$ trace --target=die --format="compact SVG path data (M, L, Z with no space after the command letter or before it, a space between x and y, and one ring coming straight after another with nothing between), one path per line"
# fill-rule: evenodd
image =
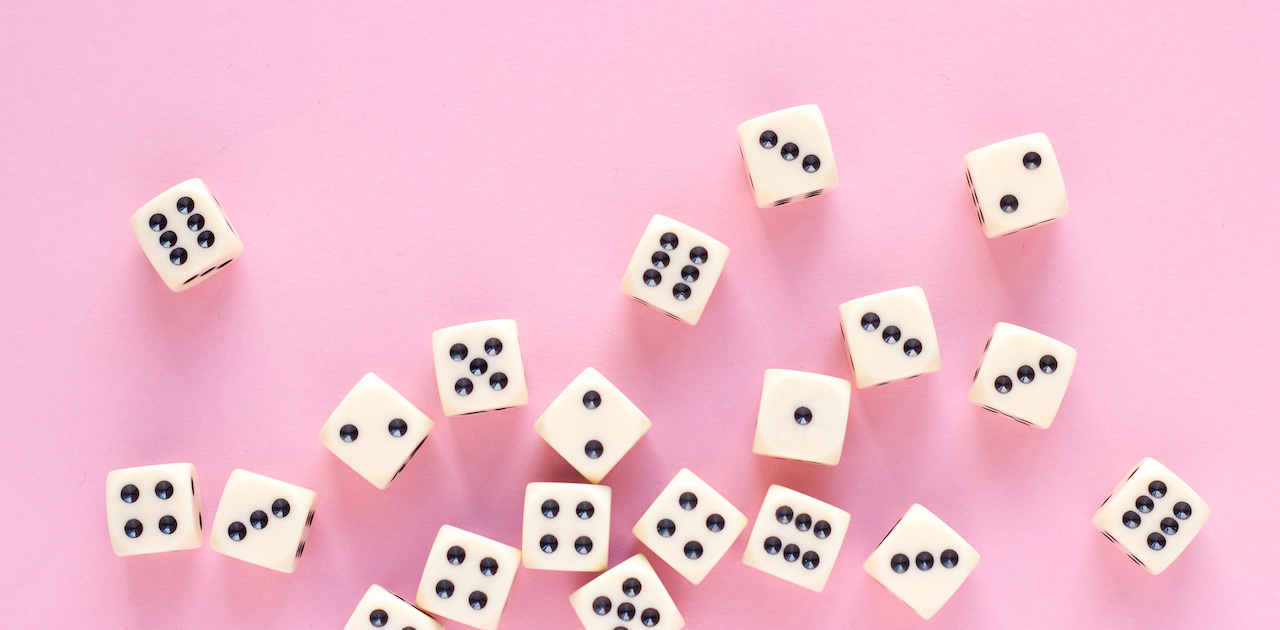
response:
M849 527L851 518L849 513L834 506L780 485L772 485L767 492L744 552L743 563L777 577L817 592L823 591Z
M751 119L738 126L740 149L755 202L759 208L783 205L797 200L816 196L832 190L838 186L839 180L833 153L823 117L817 105L804 105L781 110Z
M842 453L849 413L852 386L848 380L813 373L789 370L769 369L765 373L753 447L753 453L772 457L830 465L838 464Z
M434 361L441 404L446 417L500 410L527 405L528 394L515 320L506 319L477 322L436 330L432 336Z
M921 505L915 503L892 528L863 565L865 571L924 619L932 618L967 579L980 560L977 551L939 518Z
M373 373L367 373L343 399L321 429L319 436L321 443L355 471L379 489L385 489L417 453L434 427L434 423L388 384Z
M202 528L201 497L195 468L190 462L119 469L109 472L106 479L106 512L109 537L114 552L118 557L197 548L202 544Z
M1046 135L1042 133L1033 133L993 144L968 153L964 158L967 180L981 226L988 239L1010 234L1053 221L1067 215L1068 205L1065 187L1058 161Z
M534 429L542 438L581 474L592 483L599 483L650 428L652 422L623 393L594 368L588 368L567 386L535 422Z
M870 295L843 303L838 308L842 333L854 375L854 384L861 389L919 376L936 371L940 368L940 353L931 313L923 290L917 285Z
M520 550L449 525L440 528L431 549L417 594L416 605L427 612L485 630L493 630L497 628L521 559Z
M697 324L722 273L729 254L728 247L700 231L662 215L655 215L648 225L626 270L620 290L638 301L690 325Z
M210 546L214 551L247 562L286 573L293 573L297 567L307 541L314 517L317 495L314 491L241 469L236 469L230 474L219 503L213 525Z
M975 372L968 396L969 401L990 411L1006 416L1026 425L1047 429L1055 419L1074 369L1077 353L1072 347L1045 335L1014 325L1002 322L997 323L986 345L980 365Z
M570 603L586 630L611 630L635 628L656 628L660 630L679 630L685 626L685 622L670 595L643 554L636 554L600 575L569 596Z
M725 554L747 525L747 517L726 499L688 469L681 469L634 526L632 534L693 584L700 583Z
M444 625L395 594L376 584L368 588L343 630L367 630L373 628L385 628L389 630L444 630Z
M570 483L529 483L526 488L522 541L522 560L524 568L569 571L604 571L608 561L611 503L611 488L592 484Z
M176 185L148 202L131 216L130 225L144 253L160 277L172 291L179 292L196 286L243 254L243 244L213 195L201 179L194 178Z
M1203 527L1209 516L1210 508L1191 487L1155 459L1149 457L1143 459L1124 480L1119 483L1093 516L1094 526L1109 540L1127 554L1129 558L1153 575L1161 573L1183 552Z

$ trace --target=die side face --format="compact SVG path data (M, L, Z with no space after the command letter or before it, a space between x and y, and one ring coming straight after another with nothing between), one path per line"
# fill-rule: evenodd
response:
M641 302L674 318L691 325L698 323L723 270L729 253L729 248L706 234L662 215L655 215L646 230L626 270L621 286L623 292Z
M940 354L932 317L923 290L919 287L906 287L844 302L839 308L841 330L854 374L854 381L858 388L865 388L919 376L936 371L940 368Z
M247 562L286 573L294 572L303 553L315 513L316 492L251 472L237 469L230 476L220 500L212 529L210 545L217 552Z
M416 599L417 606L428 612L486 630L497 628L520 562L520 551L512 547L454 527L446 525L438 533L425 566Z
M1115 489L1094 515L1094 525L1132 560L1154 575L1161 573L1183 552L1203 527L1209 515L1209 507L1191 487L1154 459L1147 458Z
M443 625L398 596L377 585L372 585L364 595L343 630L370 630L378 628L389 630L444 630Z
M243 244L204 182L198 179L191 179L177 185L153 199L132 215L130 224L144 253L166 285L174 291L183 291L199 284L237 258L243 251Z
M979 561L979 556L974 548L931 512L917 504L913 506L889 532L864 564L864 569L887 589L923 618L928 619L935 615L968 577Z
M528 395L516 325L513 320L493 320L456 326L435 331L433 338L434 361L441 404L447 417L500 410L528 404Z
M596 370L589 368L573 381L555 400L535 423L535 431L568 462L592 483L599 483L651 427L651 422L623 393Z
M181 463L130 468L112 471L108 474L106 484L106 507L108 531L113 550L118 556L126 556L196 548L201 545L203 530L200 494L195 468L191 464Z
M847 425L852 387L849 381L823 375L795 371L770 369L766 371L757 423L753 452L766 456L831 465L837 464L841 457Z
M522 560L525 568L567 571L603 571L607 567L611 505L611 488L589 484L561 483L530 483L526 489L522 539Z
M973 151L965 156L966 175L979 220L986 236L992 238L1024 230L1065 216L1068 211L1066 192L1058 162L1046 136L1041 132L1007 140Z
M434 426L432 421L380 378L371 373L363 377L339 404L322 428L319 437L320 441L346 464L376 487L384 490L419 450Z
M833 152L825 123L819 108L813 104L781 110L743 122L738 128L740 148L756 205L761 208L778 206L823 194L837 187L839 182Z
M743 559L744 564L817 592L823 591L849 526L850 515L841 509L790 489L775 485L769 489L752 531Z
M639 628L679 630L685 626L685 622L666 589L643 555L637 554L594 579L570 596L570 603L586 630L609 630Z
M746 516L707 484L687 469L682 469L661 493L633 528L633 534L656 554L694 584L700 583L725 554L747 524Z
M1036 332L1006 323L998 323L993 332L971 384L969 399L972 403L1025 424L1039 428L1048 428L1055 418L1066 392L1076 361L1076 351L1062 342Z

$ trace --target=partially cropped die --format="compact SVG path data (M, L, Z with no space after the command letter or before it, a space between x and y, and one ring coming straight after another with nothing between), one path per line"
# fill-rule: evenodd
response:
M1042 133L1035 133L1003 141L968 153L964 158L967 179L981 226L986 236L992 238L1020 231L1061 218L1069 212L1064 182L1057 159L1046 135Z
M841 330L853 371L855 385L861 389L919 376L936 371L940 368L940 352L931 313L923 291L918 285L884 292L845 302L839 306Z
M756 205L760 208L782 205L828 192L838 186L839 180L833 153L823 117L817 105L804 105L773 112L747 121L738 126L740 149Z
M1128 476L1118 484L1096 512L1093 519L1095 527L1139 565L1152 575L1161 573L1183 552L1203 527L1210 513L1209 506L1189 486L1166 467L1152 458L1144 458Z
M817 592L823 591L848 530L851 518L849 513L827 503L782 486L772 484L767 493L754 526L743 557L744 564Z
M388 630L444 630L444 625L393 593L378 585L373 585L368 589L345 626L343 630L367 630L384 628Z
M789 370L769 369L765 373L753 448L754 453L772 457L832 465L836 465L841 457L848 420L852 385L847 380L813 373Z
M671 597L643 554L637 554L613 567L570 595L570 603L586 630L606 630L652 628L660 630L679 630L685 626L685 622Z
M183 291L199 284L238 257L244 250L243 244L202 179L195 178L183 182L157 196L132 215L130 224L143 251L161 278L172 291Z
M202 544L201 498L195 468L189 462L122 469L109 472L106 481L106 512L109 536L113 550L119 557L196 548Z
M624 275L620 289L635 299L687 324L696 325L702 314L724 268L729 252L728 247L700 231L662 215L655 215L646 229Z
M485 630L495 630L508 600L511 587L521 560L520 550L449 525L440 528L431 549L417 594L416 603L418 607L430 613Z
M633 528L633 534L656 554L694 584L700 583L724 555L746 526L748 518L726 499L688 469L682 469L659 495Z
M567 571L604 571L608 563L611 501L611 488L604 486L576 483L544 483L529 483L526 488L522 540L522 561L525 568Z
M623 393L594 368L587 368L555 399L534 424L535 431L568 462L592 483L599 483L650 428L651 422Z
M932 618L952 596L971 573L980 559L976 550L940 519L921 505L915 503L894 526L863 565L868 573L924 619Z
M1045 335L1014 325L1002 322L997 323L987 343L980 365L976 371L968 396L969 402L1028 425L1046 429L1051 425L1061 404L1074 369L1077 353L1072 347Z
M286 573L294 572L303 553L314 517L317 494L311 490L237 468L229 477L220 500L213 524L210 545L217 552L247 562Z
M500 410L527 405L528 393L515 320L491 320L455 326L435 331L432 336L433 354L440 399L445 415L453 416Z
M388 384L372 372L362 378L344 398L323 426L319 435L321 443L355 471L379 489L385 489L415 455L434 427L434 423Z

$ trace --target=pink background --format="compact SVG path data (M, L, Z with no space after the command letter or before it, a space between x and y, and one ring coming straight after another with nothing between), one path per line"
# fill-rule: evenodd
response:
M809 492L853 512L852 528L824 594L814 594L740 564L746 534L698 588L657 562L691 628L921 627L923 622L861 570L862 560L912 501L929 506L982 552L982 564L932 624L937 627L1257 627L1275 623L1280 577L1276 398L1276 165L1280 6L1262 2L1033 3L998 0L951 7L842 2L693 6L686 2L525 5L318 2L299 9L230 1L214 7L0 4L0 208L4 208L0 385L4 571L0 575L6 625L111 628L340 627L370 582L412 597L436 528L448 522L515 545L525 482L582 479L531 431L536 416L583 367L596 366L653 418L654 428L604 482L614 488L612 563L643 549L628 530L680 466L691 467L753 519L770 482ZM316 524L298 573L286 576L201 550L128 558L112 556L104 527L103 482L108 469L174 461L196 463L210 518L229 472L239 466L320 491ZM925 287L945 358L939 374L855 394L843 462L833 468L764 459L749 452L763 370L781 366L849 377L835 317L839 301L914 283ZM169 293L139 252L125 219L155 194L193 175L209 181L248 244L246 256L224 274L185 294ZM1165 575L1149 577L1091 528L1091 513L1125 472L1150 454L1190 482L1214 509L1205 531ZM965 151L1034 130L1048 133L1063 164L1073 212L1063 222L990 242L980 234L960 165ZM991 326L1005 319L1074 344L1080 362L1056 425L1042 433L972 407L965 391ZM810 101L826 114L844 184L832 194L782 209L758 211L751 202L733 131L743 119ZM315 432L348 388L372 369L439 422L419 456L387 491L377 491L320 446ZM653 212L667 213L725 241L734 253L701 324L690 328L630 301L616 287L640 233ZM518 319L530 387L528 407L479 417L443 418L428 355L432 329L499 316ZM577 628L566 599L589 575L521 570L502 627Z

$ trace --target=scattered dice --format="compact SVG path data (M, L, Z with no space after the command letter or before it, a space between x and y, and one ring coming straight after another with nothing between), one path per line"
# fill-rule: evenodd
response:
M372 585L360 601L343 630L366 630L372 628L385 628L389 630L444 630L444 625L393 593L378 585Z
M668 592L643 554L636 554L589 582L570 596L570 603L586 630L613 630L633 628L656 628L662 630L680 630L686 624Z
M861 389L918 376L936 371L940 368L940 355L932 317L924 292L920 287L914 286L879 293L846 302L839 306L841 330L854 374L856 386Z
M570 483L530 483L526 488L521 557L525 568L567 571L603 571L607 567L609 544L611 501L611 488L592 484Z
M202 524L201 501L195 468L190 462L113 470L108 473L106 483L106 511L109 536L113 550L119 557L196 548L202 544Z
M768 369L765 373L753 448L754 453L773 457L831 465L837 464L841 457L848 419L852 386L848 380L817 374L790 370Z
M435 331L432 336L434 360L440 399L445 415L453 416L500 410L527 405L528 395L515 320L491 320L455 326Z
M286 573L293 573L303 552L313 521L317 494L313 491L241 469L236 469L229 476L216 512L210 543L212 549L227 556Z
M1136 563L1153 575L1161 573L1184 551L1205 524L1210 512L1209 506L1184 482L1163 465L1151 458L1144 458L1128 476L1118 484L1094 515L1093 523L1105 537L1118 546Z
M370 372L360 380L344 398L323 426L319 435L321 443L355 471L379 489L385 489L416 454L434 427L434 423L383 380Z
M1077 353L1073 348L1048 336L1014 325L1002 322L997 323L987 343L980 365L975 373L969 392L969 401L990 411L1004 415L1024 424L1046 429L1051 425L1061 404L1074 369Z
M932 618L952 596L974 569L980 559L976 550L940 519L921 505L915 503L892 528L864 564L864 569L881 584L924 619Z
M817 592L822 591L829 577L848 529L851 518L849 513L819 500L779 485L772 485L767 492L743 556L744 564Z
M568 462L592 483L599 483L620 460L651 427L651 421L617 388L595 369L587 368L555 399L534 424L535 431Z
M674 318L691 325L697 324L724 268L729 252L728 247L707 235L679 222L661 215L655 215L649 224L626 270L620 290L639 301Z
M179 292L200 284L210 275L223 268L243 252L244 247L213 195L202 180L195 178L180 183L150 201L132 215L130 224L143 251L161 278L172 291Z
M805 105L781 110L746 121L738 127L740 149L756 205L760 208L783 205L799 199L813 197L836 188L839 182L834 157L823 117L817 105Z
M518 549L445 524L438 532L426 563L416 599L417 606L430 613L486 630L493 630L497 628L522 556Z
M746 526L747 518L726 499L688 469L682 469L659 495L633 528L633 534L656 554L694 584L700 583L724 555Z
M1053 150L1045 133L1035 133L1000 142L971 152L964 157L966 176L981 226L986 236L992 238L1031 228L1068 215L1068 203L1062 175Z

